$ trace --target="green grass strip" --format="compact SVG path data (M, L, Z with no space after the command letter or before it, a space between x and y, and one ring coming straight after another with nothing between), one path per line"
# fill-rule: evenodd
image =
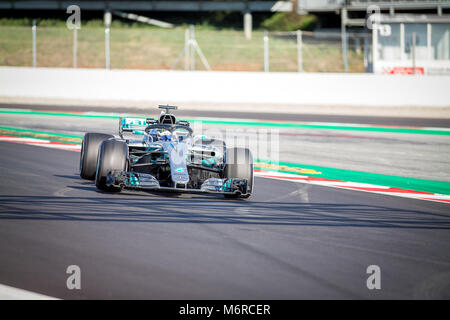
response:
M11 127L0 126L0 130L4 130L18 132L31 133L40 134L44 134L53 136L66 137L73 138L77 138L82 139L83 137L84 136L68 134L59 133L44 131L28 129L24 129Z
M306 123L288 123L280 122L258 121L242 121L206 119L185 119L191 122L200 122L204 124L219 125L253 126L260 127L274 127L279 128L302 129L338 130L360 131L371 132L381 132L396 133L417 134L440 135L450 135L450 130L432 129L433 128L423 129L392 127L366 126L357 126L341 124L337 125L326 125ZM98 113L90 114L82 113L60 112L25 110L4 110L0 109L0 114L17 114L30 115L53 116L81 117L94 118L115 119L119 119L120 115ZM139 115L134 115L135 117L139 117Z
M267 122L263 121L259 122L255 121L242 121L222 120L190 120L194 122L200 121L204 124L227 125L252 126L265 127L273 127L297 129L310 129L333 130L348 130L355 131L378 132L400 133L415 134L447 135L450 135L450 130L428 129L401 128L395 127L383 127L340 125L329 125L294 123Z
M51 132L25 129L6 127L0 126L0 134L2 134L19 137L32 138L57 142L60 142L74 144L81 144L83 136ZM75 139L79 139L81 141L72 141Z
M366 172L332 168L288 162L279 162L278 165L296 168L311 169L321 172L321 174L306 173L302 173L287 171L278 171L282 172L301 175L318 177L328 179L348 181L352 182L372 184L396 188L427 192L450 195L450 182L412 178L397 176L379 174ZM278 164L268 160L256 159L256 162ZM270 171L277 171L279 170L268 169L255 165L255 168Z

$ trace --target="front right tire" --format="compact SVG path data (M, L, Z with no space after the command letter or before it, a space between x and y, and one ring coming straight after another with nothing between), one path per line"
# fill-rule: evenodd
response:
M114 170L123 171L127 170L128 158L128 147L126 143L121 141L113 140L106 140L101 143L98 155L98 160L95 180L97 188L103 191L112 192L116 192L121 191L121 187L107 186L106 184L106 180L108 173Z

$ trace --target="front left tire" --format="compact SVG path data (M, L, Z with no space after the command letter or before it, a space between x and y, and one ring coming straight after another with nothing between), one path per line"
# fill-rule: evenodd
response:
M251 151L247 148L236 148L227 148L226 153L226 163L224 175L225 178L238 178L247 180L247 194L243 195L235 194L229 195L225 195L225 198L248 198L252 194L254 187L253 159Z
M95 179L99 148L101 143L105 140L112 138L114 138L114 136L108 134L96 133L86 133L83 138L80 156L80 174L81 178L89 180L93 180Z

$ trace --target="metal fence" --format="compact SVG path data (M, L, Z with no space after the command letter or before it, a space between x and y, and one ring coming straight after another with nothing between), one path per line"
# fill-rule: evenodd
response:
M342 47L341 32L277 32L269 33L270 38L269 45L269 64L272 71L289 71L293 72L297 71L312 72L345 72L344 56L347 56L349 67L349 72L370 72L371 56L371 35L366 33L347 33L347 42L346 49Z
M93 68L132 69L214 70L239 71L300 72L344 72L344 53L340 32L275 32L253 31L251 39L247 39L241 30L217 30L198 28L181 27L173 29L151 28L111 28L107 34L104 28L96 27L83 27L75 32L64 27L41 27L37 25L33 32L32 27L0 26L0 65L5 66L70 67ZM347 40L349 72L370 72L371 34L350 33Z

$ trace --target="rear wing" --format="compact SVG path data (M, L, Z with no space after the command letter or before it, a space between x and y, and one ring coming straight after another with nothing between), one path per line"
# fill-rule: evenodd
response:
M147 118L125 117L120 117L119 122L119 135L122 135L123 132L129 132L135 134L144 134L145 130L145 129L148 125L156 122L156 120L152 118Z
M142 118L134 117L119 117L119 134L121 137L124 132L135 134L143 135L147 126L159 122L153 118L148 118L140 117ZM185 120L179 120L174 124L183 126L190 127L190 123Z

